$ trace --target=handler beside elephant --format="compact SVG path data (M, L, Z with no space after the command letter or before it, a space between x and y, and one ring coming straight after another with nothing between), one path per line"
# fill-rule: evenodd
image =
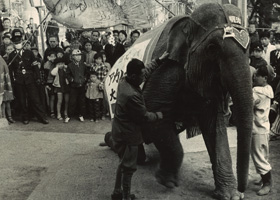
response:
M141 126L144 122L162 120L162 113L158 111L156 112L148 112L146 108L140 87L140 84L149 77L152 72L157 68L168 55L165 51L162 56L154 61L145 68L145 66L143 62L137 59L132 59L127 66L127 76L123 79L121 81L118 86L118 90L117 99L115 107L114 118L112 126L112 131L113 147L120 157L120 162L117 169L116 176L115 187L112 196L112 200L119 200L123 199L128 200L133 199L130 193L132 175L136 170L137 163L138 145L142 144L143 142L141 130Z

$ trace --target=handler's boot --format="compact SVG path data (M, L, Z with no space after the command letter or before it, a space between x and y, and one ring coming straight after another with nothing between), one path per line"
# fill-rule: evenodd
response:
M257 192L257 195L261 196L266 195L271 191L272 185L271 171L269 171L269 172L263 175L261 175L263 184L262 188Z
M130 173L123 173L123 178L122 182L123 190L123 200L132 200L136 198L135 195L130 193L131 191L131 183L132 175L134 174Z

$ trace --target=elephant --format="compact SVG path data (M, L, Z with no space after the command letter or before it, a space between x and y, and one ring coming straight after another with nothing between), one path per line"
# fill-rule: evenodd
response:
M167 187L173 188L178 185L178 177L184 154L178 135L176 124L179 120L187 128L193 125L193 121L199 125L211 161L215 184L214 196L218 199L242 199L247 186L248 178L250 148L253 116L252 83L248 58L249 35L242 25L242 15L238 8L229 4L222 5L215 3L209 3L199 6L190 16L176 16L170 19L165 26L151 54L151 59L159 57L167 49L170 58L162 65L156 69L143 86L143 94L147 110L152 112L163 111L164 120L158 122L148 123L143 126L143 138L146 143L154 143L160 155L160 164L156 174L157 181ZM225 115L229 94L234 104L234 113L236 117L237 137L237 182L233 172L227 134ZM135 43L139 43L144 40L139 38ZM141 36L145 39L145 35Z

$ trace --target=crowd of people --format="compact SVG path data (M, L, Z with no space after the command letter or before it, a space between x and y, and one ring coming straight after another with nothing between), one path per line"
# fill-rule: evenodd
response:
M132 31L129 39L125 30L117 31L119 30L108 31L103 35L97 30L93 29L73 32L69 30L66 31L66 40L59 44L59 28L53 19L50 20L46 33L46 41L47 47L41 56L38 49L38 28L31 17L30 22L26 27L19 26L17 22L12 29L10 18L5 18L2 20L3 28L0 32L1 40L0 53L1 51L0 64L0 73L1 77L0 92L1 116L7 118L9 123L15 123L15 116L20 116L19 120L24 124L29 124L29 119L35 117L41 122L45 124L49 124L48 116L68 123L73 117L77 117L82 122L87 118L91 121L96 122L103 120L108 113L108 109L104 96L104 84L105 78L111 68L114 64L136 40L140 36L140 32L136 30ZM112 42L110 41L113 36Z

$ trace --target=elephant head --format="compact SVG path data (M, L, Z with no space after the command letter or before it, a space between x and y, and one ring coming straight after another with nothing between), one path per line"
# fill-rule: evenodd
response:
M191 16L187 16L183 17L174 24L169 32L167 47L170 54L170 58L184 64L186 75L186 96L191 91L197 93L203 99L208 110L204 112L199 118L199 122L212 164L216 188L217 191L227 189L236 189L236 182L232 170L232 166L227 138L225 121L223 114L223 108L226 102L225 94L229 93L232 98L235 110L236 117L238 146L237 147L237 168L238 190L244 192L247 185L252 124L252 87L251 78L248 61L248 48L249 38L247 32L241 25L241 14L238 8L232 5L204 4L194 11Z

